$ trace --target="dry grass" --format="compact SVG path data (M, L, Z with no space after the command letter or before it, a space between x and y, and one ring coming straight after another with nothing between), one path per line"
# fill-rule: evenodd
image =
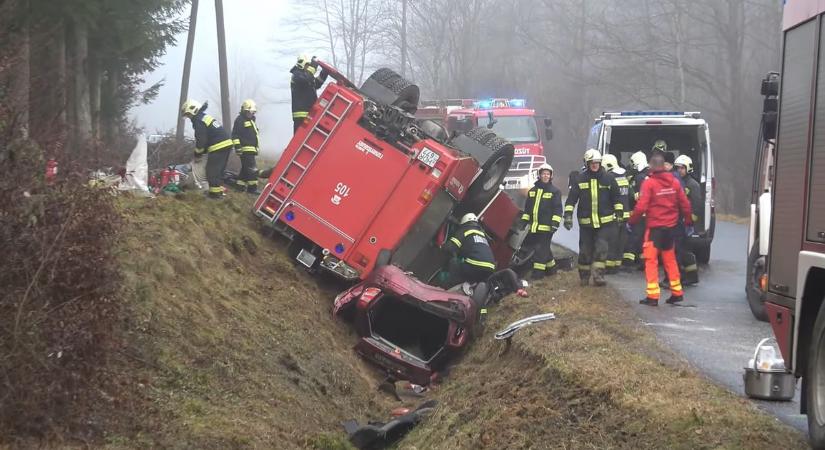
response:
M675 355L657 343L653 334L640 326L629 306L616 300L617 294L608 289L580 288L575 273L567 273L551 281L542 282L533 288L529 299L508 298L501 306L491 312L486 334L469 352L437 394L442 406L435 415L403 441L401 448L799 448L806 448L801 434L759 411L748 402L708 382ZM518 318L544 312L556 312L558 319L521 330L514 338L511 346L492 339L493 331Z

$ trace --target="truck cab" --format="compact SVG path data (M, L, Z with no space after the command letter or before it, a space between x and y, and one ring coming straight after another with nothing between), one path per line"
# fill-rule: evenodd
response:
M695 225L695 233L687 240L699 263L708 263L710 256L710 250L715 228L715 183L713 159L708 125L699 112L653 111L604 112L595 122L590 131L586 149L595 148L603 154L614 154L623 167L630 167L630 156L637 151L643 151L649 158L654 141L661 139L665 140L669 150L678 156L684 154L692 159L695 171L691 174L701 186L704 211L693 212L701 218Z
M514 145L514 157L503 184L503 189L514 197L524 196L536 181L536 170L547 161L543 142L552 139L552 122L549 118L537 116L535 110L526 107L526 100L522 99L493 98L472 101L471 105L449 111L446 124L448 131L464 131L477 127L487 127Z

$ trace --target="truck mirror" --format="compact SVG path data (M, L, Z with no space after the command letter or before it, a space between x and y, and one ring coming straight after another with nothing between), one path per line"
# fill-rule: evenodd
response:
M548 127L545 130L545 136L548 141L553 139L553 132L552 128Z
M775 112L766 112L763 114L762 129L763 140L771 140L776 138L777 125L777 121L778 113L774 111Z
M773 74L769 74L767 78L762 80L761 89L761 95L766 96L777 96L779 93L779 82L778 75Z
M497 122L497 121L494 117L493 111L488 111L487 114L488 118L488 122L486 126L488 129L492 129Z
M552 124L552 119L550 118L544 118L544 125L547 129L551 128Z

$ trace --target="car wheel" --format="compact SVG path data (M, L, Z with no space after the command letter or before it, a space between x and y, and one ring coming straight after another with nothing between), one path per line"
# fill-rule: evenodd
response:
M765 274L766 268L766 261L765 257L758 254L758 242L752 248L747 261L748 266L746 284L746 290L748 303L754 317L760 321L767 322L768 318L764 303L764 296L760 286L760 278Z
M710 243L706 243L708 244L703 244L694 248L693 251L696 257L697 263L702 264L708 264L710 257L711 247Z
M819 310L813 329L808 351L807 369L803 380L804 386L803 391L806 397L808 426L810 443L813 448L820 449L825 448L825 301Z
M470 187L459 208L459 213L472 212L477 212L484 208L498 191L501 184L509 169L513 159L514 148L511 143L499 137L493 132L483 127L479 127L467 132L465 136L479 145L474 145L470 153L480 164L482 172Z
M410 113L415 113L419 102L420 94L419 88L402 77L390 68L381 68L376 71L365 81L360 89L361 93L374 100L387 105L396 106Z

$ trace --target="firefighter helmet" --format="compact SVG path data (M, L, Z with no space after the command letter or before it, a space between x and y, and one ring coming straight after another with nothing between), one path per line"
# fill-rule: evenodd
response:
M478 217L476 214L472 213L467 213L462 216L462 217L459 224L463 225L469 222L476 222L478 221Z
M594 149L588 149L584 154L583 160L586 165L592 162L602 162L602 155L598 150Z
M618 168L619 168L618 161L615 155L607 154L603 156L602 163L606 170L611 172Z
M633 167L636 171L640 171L647 167L648 163L646 155L643 151L638 151L632 155L631 154L630 160Z
M195 100L189 99L184 102L181 106L181 115L190 115L194 116L199 112L202 106L201 103Z
M547 170L550 171L551 175L554 173L553 167L549 164L547 163L543 163L537 170L537 174L540 175L543 170Z
M693 173L693 163L691 158L686 155L681 155L676 158L674 165L677 166L685 166L687 173Z
M247 111L253 114L257 112L257 110L256 103L251 99L247 99L242 103L241 107L241 111Z
M668 150L666 141L662 139L657 139L654 143L652 147L653 152L654 151L660 151L665 152Z
M299 68L303 69L307 67L311 60L310 56L307 54L302 54L298 56L296 64Z

